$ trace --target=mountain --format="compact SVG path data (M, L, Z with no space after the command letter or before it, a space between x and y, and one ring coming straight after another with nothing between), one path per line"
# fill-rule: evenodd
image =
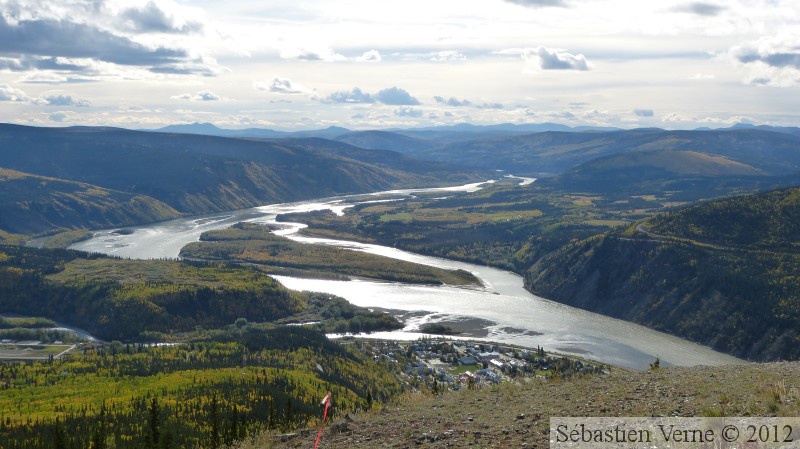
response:
M197 135L143 132L109 128L39 128L0 124L0 167L39 176L86 184L140 198L148 197L154 204L160 202L180 213L196 214L248 207L263 204L403 187L438 184L445 182L476 180L480 176L437 163L414 163L407 158L394 153L352 148L340 149L341 154L321 148L312 141L299 146L293 146L282 142ZM415 166L413 172L404 171L401 167ZM364 161L345 156L345 152ZM346 144L333 143L341 148Z
M699 205L658 215L642 223L570 244L536 262L525 275L526 288L545 297L567 304L642 324L680 336L731 354L756 360L799 359L800 352L800 280L796 275L800 270L800 188L789 188L756 195L743 196Z
M179 216L178 212L169 206L150 197L106 189L88 184L29 174L0 168L0 229L10 233L27 234L34 234L60 228L99 228L129 225L146 222L162 221Z
M436 147L436 143L429 140L411 137L402 134L385 131L358 131L338 136L335 140L363 148L372 149L390 150L402 153L421 153Z
M765 125L756 125L740 123L726 129L736 130L737 129L755 129L767 131L784 133L793 135L800 136L800 128L796 127L780 127Z
M189 124L170 125L154 130L148 130L154 132L206 135L222 137L261 138L273 139L278 138L289 138L293 137L297 138L306 137L335 138L339 136L350 132L350 130L344 128L332 126L324 129L314 130L286 132L260 128L234 129L228 129L220 128L210 123L195 123Z
M606 156L638 152L664 150L689 151L723 157L777 175L786 174L800 170L800 136L756 129L719 130L713 131L669 131L658 129L636 129L620 131L592 132L572 132L550 131L532 134L510 135L456 142L430 148L420 147L410 147L402 152L416 158L457 163L469 166L504 170L520 175L558 174L587 162Z

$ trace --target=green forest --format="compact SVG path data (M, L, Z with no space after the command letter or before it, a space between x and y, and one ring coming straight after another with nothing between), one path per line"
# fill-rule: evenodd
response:
M202 329L220 328L240 318L253 322L268 322L319 321L320 329L340 331L365 331L395 329L401 324L388 315L353 306L340 298L288 290L256 267L217 263L185 262L162 260L139 261L118 259L66 250L24 248L16 246L0 246L0 309L9 313L53 318L86 330L98 337L107 340L139 339L160 341L174 340L177 334Z
M183 448L216 449L262 431L287 432L319 421L321 417L320 401L327 391L332 391L334 416L366 408L374 401L384 401L400 392L401 385L390 371L355 350L346 349L314 330L297 326L265 326L239 321L226 328L182 344L162 346L120 343L85 345L82 350L60 359L38 362L0 364L0 440L4 449L102 449Z

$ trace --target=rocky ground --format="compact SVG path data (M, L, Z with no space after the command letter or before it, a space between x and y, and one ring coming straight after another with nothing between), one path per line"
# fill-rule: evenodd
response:
M449 392L441 396L424 393L407 394L393 403L360 415L334 418L332 425L326 426L320 448L549 448L549 417L555 416L797 416L800 412L800 363L753 364L722 367L663 368L645 372L614 371L609 375L583 377L567 380L530 379L522 383L497 385L473 391ZM265 435L240 445L240 449L293 448L312 448L317 429L308 429L297 434L286 436Z

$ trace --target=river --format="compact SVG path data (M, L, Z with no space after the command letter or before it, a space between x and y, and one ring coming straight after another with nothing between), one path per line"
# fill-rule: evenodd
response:
M485 287L424 286L399 283L361 280L345 281L315 280L276 276L288 288L323 292L338 295L359 306L384 309L404 319L406 326L402 331L371 334L377 338L413 339L422 335L417 332L420 325L429 322L458 323L471 330L464 337L531 347L541 346L548 350L572 354L619 366L642 369L659 357L662 365L717 365L743 363L738 359L712 350L706 347L634 324L578 309L535 296L523 288L522 278L517 274L489 267L414 254L389 247L336 240L303 237L296 232L306 225L279 223L283 227L277 233L301 242L333 245L438 267L468 270L481 279ZM409 189L264 206L218 214L179 219L126 229L122 234L116 230L97 231L91 239L70 246L75 249L137 259L176 258L184 245L197 240L202 232L224 228L241 221L276 225L277 214L329 210L343 215L347 208L363 202L398 201L419 194L468 192L479 190L486 182L461 186L431 189ZM530 184L533 179L517 178L520 186Z

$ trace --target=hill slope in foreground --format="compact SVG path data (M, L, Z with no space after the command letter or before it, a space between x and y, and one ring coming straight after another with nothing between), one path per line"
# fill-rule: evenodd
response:
M721 367L661 368L655 371L639 372L614 371L611 375L585 377L563 381L532 380L523 384L505 384L480 390L449 393L440 397L416 394L407 396L401 401L365 415L358 415L344 426L338 423L339 432L327 428L322 439L324 447L357 449L418 447L423 448L453 447L458 448L549 448L549 418L575 416L796 416L800 411L800 362L785 362ZM261 441L243 443L239 449L294 448L313 447L315 432L286 441L263 435Z

